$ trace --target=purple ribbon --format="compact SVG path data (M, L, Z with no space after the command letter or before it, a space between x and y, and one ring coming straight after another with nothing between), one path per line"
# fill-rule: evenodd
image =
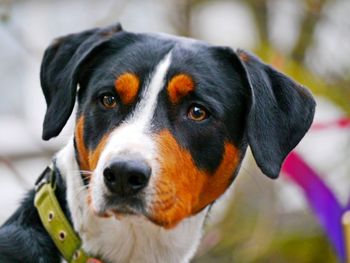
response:
M342 227L341 218L344 212L350 209L350 198L345 208L341 206L334 194L326 185L322 179L317 174L296 152L292 152L288 157L284 163L282 170L290 179L299 185L302 189L312 209L318 218L321 225L325 231L337 253L339 259L344 263L346 258L345 246L345 242Z

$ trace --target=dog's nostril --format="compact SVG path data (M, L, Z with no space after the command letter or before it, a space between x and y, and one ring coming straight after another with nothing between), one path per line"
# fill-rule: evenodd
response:
M105 181L112 183L116 181L116 179L115 175L114 175L112 170L108 167L103 171L103 173Z
M136 190L143 187L147 184L148 180L148 174L150 174L150 169L145 169L145 170L131 174L129 176L127 179L127 184L132 188Z

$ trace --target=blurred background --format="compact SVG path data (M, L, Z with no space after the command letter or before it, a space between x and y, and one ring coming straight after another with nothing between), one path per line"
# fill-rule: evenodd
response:
M97 26L104 26L120 20L125 30L140 32L161 32L198 38L211 43L245 49L256 53L264 60L311 89L318 102L314 126L296 149L297 154L311 167L333 194L340 206L349 208L350 194L350 37L350 0L344 0L184 0L106 0L102 1L84 0L0 0L0 225L14 211L25 191L31 187L35 179L49 162L53 154L72 137L72 119L57 139L47 142L41 141L41 128L46 105L40 89L39 76L40 63L44 50L55 37ZM290 177L282 173L278 180L271 180L261 174L249 152L245 160L239 176L231 188L214 207L207 224L203 240L194 262L337 262L343 259L330 240L320 217L307 199L307 192Z

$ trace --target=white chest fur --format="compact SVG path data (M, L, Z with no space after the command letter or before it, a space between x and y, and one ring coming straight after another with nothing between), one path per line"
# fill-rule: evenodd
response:
M173 229L169 230L159 227L140 217L132 216L127 216L120 219L96 217L89 208L87 204L87 191L84 186L79 173L79 169L74 156L73 144L69 143L65 148L58 153L57 158L57 164L67 183L67 199L75 230L77 231L81 238L83 243L83 249L91 255L99 256L111 263L136 262L166 262L183 263L188 262L193 257L200 240L204 220L207 213L207 209L192 217L184 220Z

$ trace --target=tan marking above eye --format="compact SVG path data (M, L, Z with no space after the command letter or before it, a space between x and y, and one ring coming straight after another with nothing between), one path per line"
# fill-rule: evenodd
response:
M179 103L182 98L187 95L194 91L195 86L193 80L189 75L185 74L181 74L174 76L170 81L167 88L169 97L171 102L171 103L175 104Z
M118 93L121 100L124 104L128 105L134 102L137 96L139 89L140 81L138 77L133 73L125 73L121 75L115 80L115 89L117 93Z

